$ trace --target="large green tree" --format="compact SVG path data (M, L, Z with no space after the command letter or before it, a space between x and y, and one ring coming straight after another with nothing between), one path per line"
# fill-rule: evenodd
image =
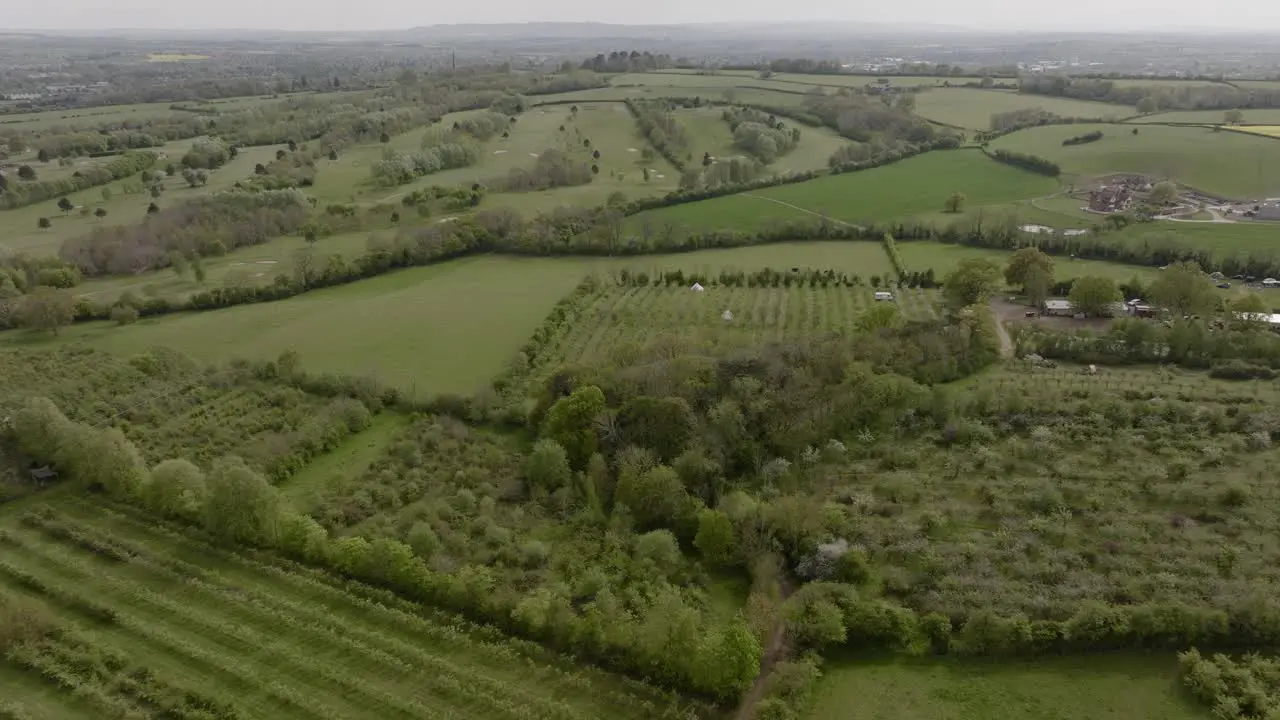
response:
M1165 311L1177 317L1188 315L1205 314L1215 311L1221 303L1212 282L1194 262L1181 262L1172 264L1166 267L1148 289L1150 300Z
M1106 314L1110 305L1119 301L1123 298L1114 281L1109 278L1097 277L1080 277L1073 282L1068 298L1071 302L1074 310L1093 317L1101 316Z
M967 258L960 261L952 271L946 275L943 281L943 294L951 305L957 307L969 306L983 301L995 291L1000 277L999 267L991 261L980 258Z
M18 319L22 326L35 330L48 331L57 335L62 327L70 324L74 318L75 308L75 297L67 291L44 286L36 288L24 298L18 313Z
M629 400L618 410L617 421L618 427L625 442L650 449L664 462L670 462L683 451L693 434L695 420L693 412L686 400L678 397L658 398L646 396L639 396Z
M262 546L274 546L278 540L281 504L278 492L239 458L226 458L216 461L207 478L208 496L202 515L202 522L209 531L221 539L235 543L247 543Z
M1004 271L1004 277L1009 286L1020 287L1026 292L1028 281L1034 279L1046 278L1051 286L1054 269L1054 259L1036 247L1025 247L1018 250L1011 255Z
M596 452L598 442L596 423L606 410L606 401L603 393L598 387L589 385L578 389L568 396L557 401L548 411L543 429L543 436L558 442L567 454L572 468L576 470L584 470L592 454Z
M204 474L197 466L185 459L170 459L162 462L152 468L149 480L143 485L141 494L144 502L152 511L164 516L173 516L187 518L196 517L205 500L206 490Z

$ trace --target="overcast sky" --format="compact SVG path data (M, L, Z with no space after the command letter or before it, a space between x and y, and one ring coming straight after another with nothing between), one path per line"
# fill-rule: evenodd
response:
M95 0L59 0L49 5L21 0L0 0L0 29L60 29L129 28L167 29L238 28L305 30L343 30L398 29L431 24L550 21L592 21L635 24L734 21L775 23L779 21L836 21L907 22L993 28L1100 29L1183 26L1191 28L1224 27L1259 30L1280 29L1280 3L1276 0L1238 0L1222 5L1184 0L1073 0L1066 2L1011 0L986 0L980 3L959 3L948 0L900 0L896 2L850 2L846 0L808 0L791 4L768 0L646 0L640 3L611 0L485 0L476 3L453 0Z

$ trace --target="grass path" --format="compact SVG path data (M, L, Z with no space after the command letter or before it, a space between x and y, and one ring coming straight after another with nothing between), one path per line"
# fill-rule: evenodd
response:
M338 447L314 460L280 486L284 498L297 510L305 512L309 510L332 482L356 476L363 472L410 421L410 416L392 412L384 412L374 418L369 428L344 440Z

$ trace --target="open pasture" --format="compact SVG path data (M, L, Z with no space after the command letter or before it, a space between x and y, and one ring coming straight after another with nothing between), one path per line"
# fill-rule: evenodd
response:
M807 720L986 720L990 718L1052 718L1056 720L1095 720L1106 718L1133 720L1208 720L1211 714L1186 696L1178 680L1176 661L1171 654L1146 655L1126 653L1004 662L980 660L836 659L825 664L810 711L803 716Z
M629 219L628 230L636 234L672 226L687 231L733 230L752 233L786 221L814 221L824 216L835 222L884 222L943 210L947 198L954 192L963 192L971 206L999 203L1051 194L1058 186L1054 180L998 163L973 150L937 151L879 168L822 178L640 213Z
M210 172L207 185L191 188L179 174L166 178L163 183L165 190L160 198L154 199L144 192L129 192L142 186L138 175L66 195L75 206L92 211L102 207L108 214L102 219L75 211L64 214L57 206L57 199L0 212L0 249L39 255L55 255L65 239L88 233L96 226L131 224L144 218L149 204L154 202L163 209L186 199L230 188L237 182L252 177L255 164L269 162L281 146L244 147L236 157L217 170ZM191 140L170 142L157 150L163 157L157 161L156 169L162 169L169 163L177 163L191 145ZM51 220L51 229L40 230L37 223L42 216ZM109 199L104 199L103 189L108 191Z
M360 718L584 720L608 716L628 720L687 716L692 710L632 681L561 661L528 643L509 640L494 631L262 555L226 551L205 542L199 534L158 527L153 518L91 500L66 497L53 509L4 523L0 589L6 596L33 597L49 605L62 632L12 647L0 664L6 699L41 717L65 719L114 717L210 717L206 708L217 707L221 718Z
M1165 236L1177 239L1192 247L1208 249L1220 256L1228 256L1236 254L1266 256L1280 255L1280 226L1271 222L1204 223L1163 221L1150 224L1133 225L1119 232L1117 236L1129 240L1139 240L1148 235Z
M1065 117L1078 117L1104 119L1124 117L1130 113L1114 105L1070 99L1024 94L1006 90L988 90L972 88L958 88L936 87L916 95L916 113L929 120L973 130L989 130L992 114L1028 109L1039 109Z
M999 138L991 143L992 148L1036 155L1058 163L1066 176L1079 182L1091 177L1117 173L1138 173L1161 179L1168 179L1212 195L1245 199L1280 195L1280 142L1236 132L1215 132L1209 128L1153 126L1140 127L1099 124L1047 126L1026 129ZM1062 146L1063 140L1094 131L1103 131L1104 139L1080 145Z

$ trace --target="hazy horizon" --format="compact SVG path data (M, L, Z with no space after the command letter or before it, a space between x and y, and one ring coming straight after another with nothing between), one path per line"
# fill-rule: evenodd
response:
M666 25L734 22L773 25L811 23L917 24L923 28L946 26L973 31L1057 30L1062 31L1119 31L1162 30L1265 31L1280 30L1280 3L1247 0L1232 5L1228 14L1187 2L1080 0L1067 4L1030 5L1009 0L996 0L973 7L932 0L907 0L881 9L853 8L837 0L812 0L798 9L757 0L705 0L700 3L661 0L642 6L609 7L583 0L562 0L536 5L520 0L492 0L485 4L449 6L429 9L399 0L368 0L348 6L327 6L293 0L264 3L254 0L223 0L217 3L199 3L188 0L115 0L62 0L55 11L17 3L0 20L0 30L14 31L173 30L256 30L337 32L386 31L433 25L561 22L593 22L624 25Z

